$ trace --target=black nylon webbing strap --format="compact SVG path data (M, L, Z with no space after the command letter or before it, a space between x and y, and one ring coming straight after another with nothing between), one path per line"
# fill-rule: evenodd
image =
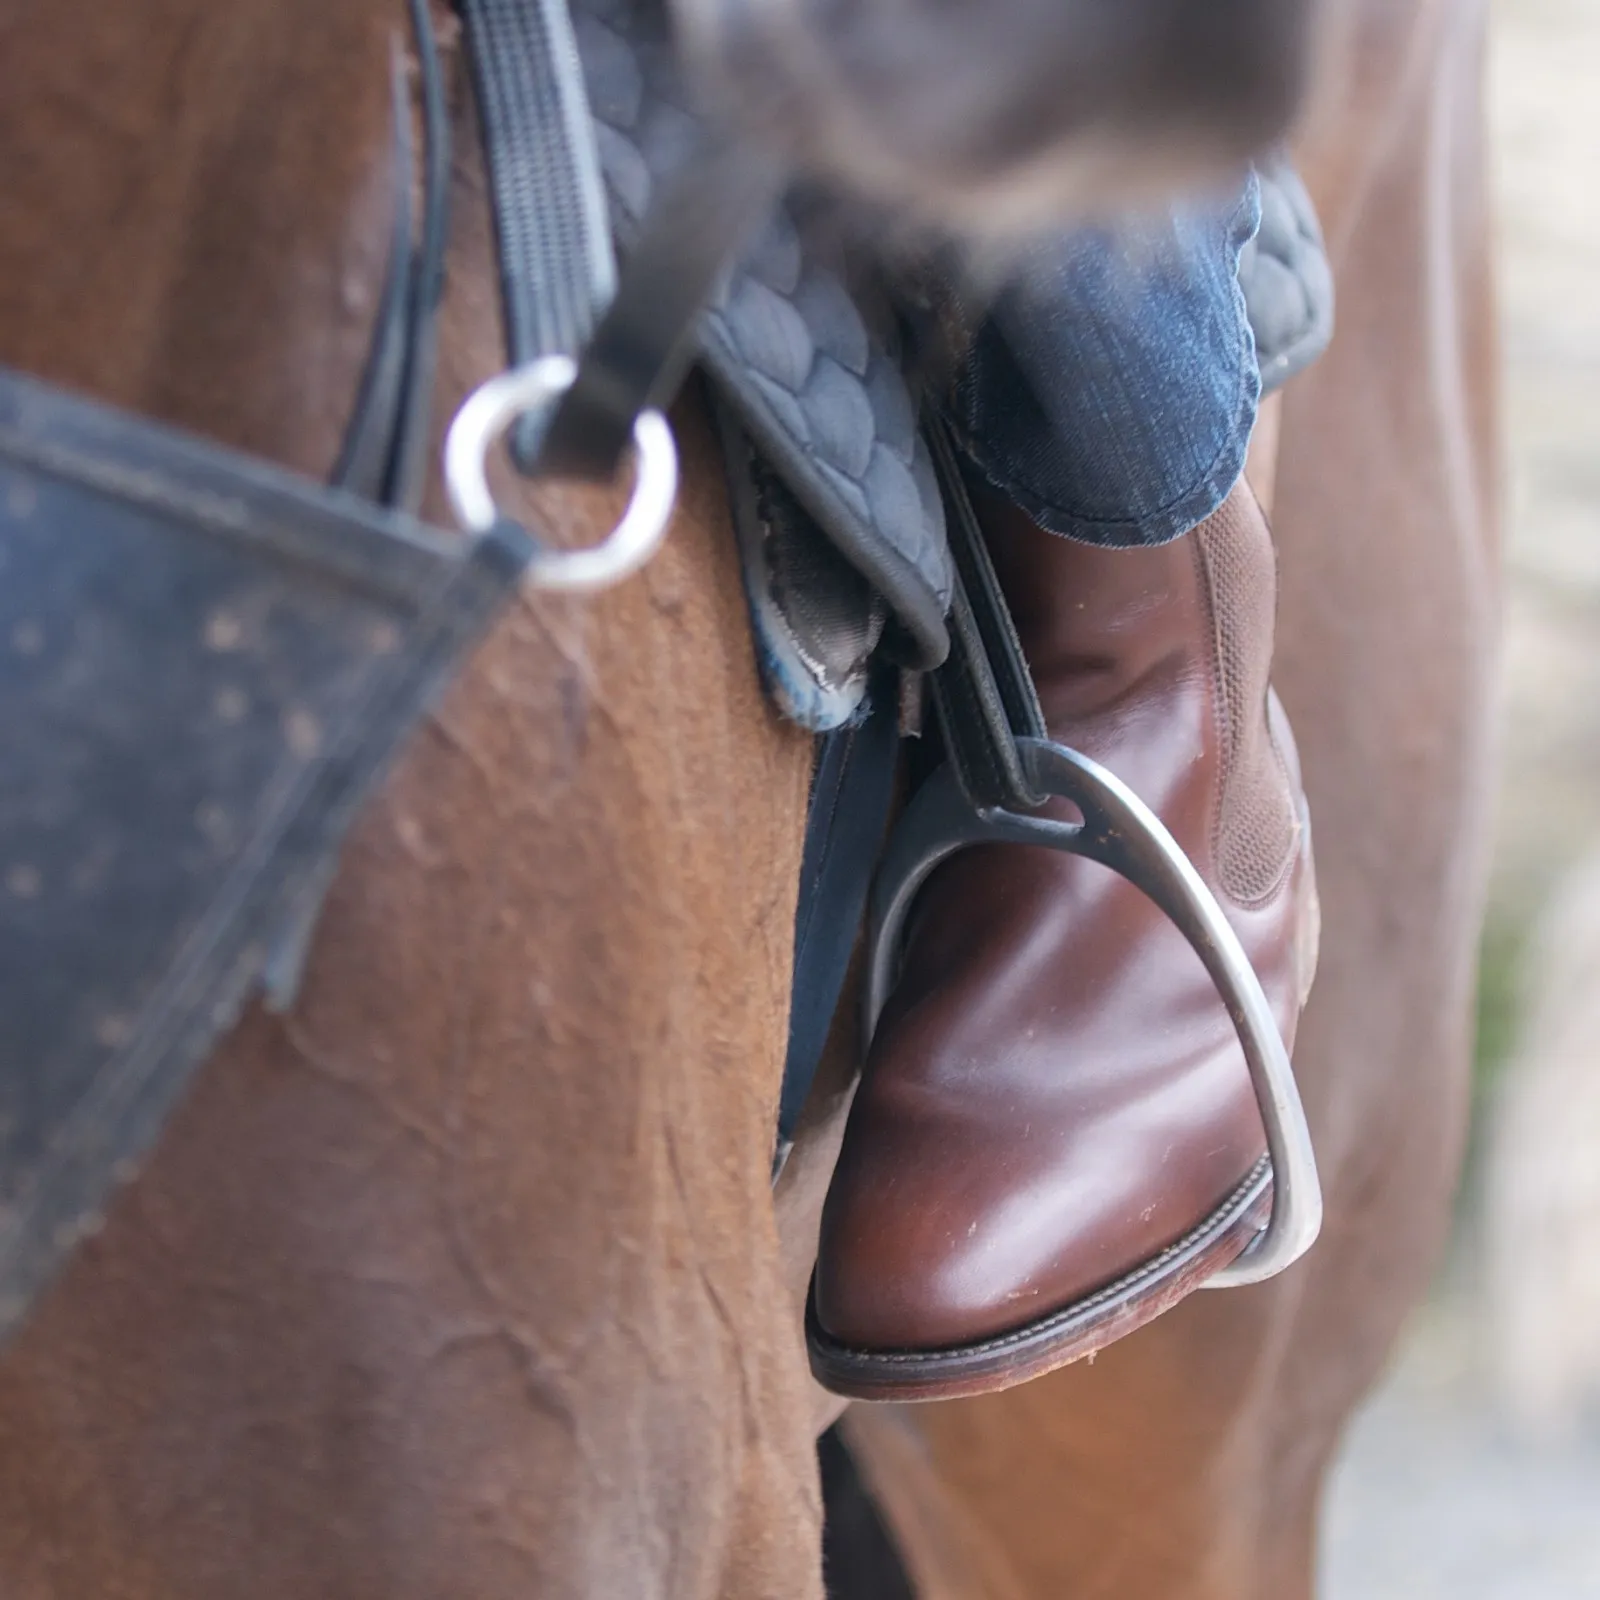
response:
M1033 787L1023 771L1016 743L1018 737L1047 738L1043 714L1009 609L996 577L948 431L941 420L934 418L927 423L930 449L939 479L956 578L950 621L951 651L945 663L932 675L933 692L950 760L967 797L975 806L1024 811L1034 810L1048 798Z
M553 353L576 354L587 342L600 315L615 293L616 272L591 116L565 0L455 0L464 24L489 179L509 356L513 366ZM518 463L527 469L538 441L523 427L513 437Z

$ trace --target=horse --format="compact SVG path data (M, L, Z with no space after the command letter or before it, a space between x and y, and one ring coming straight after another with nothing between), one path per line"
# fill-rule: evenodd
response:
M852 1408L843 1431L923 1599L1125 1595L1164 1600L1310 1600L1320 1489L1348 1417L1375 1377L1445 1238L1466 1123L1476 938L1485 886L1498 571L1493 322L1481 93L1484 8L1474 2L1401 5L1353 0L1336 13L1295 155L1324 221L1339 294L1338 329L1327 355L1283 391L1275 460L1252 449L1251 476L1270 479L1281 586L1276 681L1300 736L1319 864L1324 929L1318 975L1294 1054L1325 1188L1326 1220L1317 1248L1279 1279L1235 1294L1199 1296L1088 1362L1003 1394L924 1406Z
M799 1305L842 1093L826 1083L774 1199L769 1178L812 742L767 708L753 668L713 434L692 388L674 412L685 481L669 544L639 578L597 600L520 599L413 739L346 845L293 1012L248 1011L210 1059L154 1152L0 1357L0 1590L20 1596L659 1594L818 1597L822 1509L812 1441L835 1407L807 1377ZM1303 1487L1386 1342L1440 1224L1459 1123L1451 1088L1470 975L1485 684L1480 654L1492 592L1476 414L1439 424L1452 367L1424 363L1360 419L1360 479L1314 448L1409 338L1443 362L1438 294L1459 285L1458 316L1479 308L1473 255L1475 232L1417 251L1399 297L1367 225L1380 200L1405 233L1412 121L1435 104L1437 5L1403 26L1374 4L1334 59L1371 98L1338 106L1311 172L1346 273L1343 342L1288 403L1277 493L1285 532L1285 691L1308 751L1331 943L1301 1065L1332 1201L1330 1239L1283 1287L1216 1297L1047 1387L916 1415L851 1413L851 1435L927 1593L1009 1592L942 1562L955 1530L973 1531L962 1556L1004 1544L1016 1505L1034 1499L1019 1592L1061 1592L1049 1562L1071 1558L1079 1589L1128 1555L1128 1531L1063 1514L1071 1487L1163 1524L1166 1565L1128 1565L1124 1593L1226 1592L1229 1572L1290 1573L1310 1534ZM153 0L138 13L58 2L16 6L1 27L0 145L8 173L0 240L0 357L13 366L324 477L358 382L388 241L390 5ZM441 417L503 360L480 157L463 114L437 395ZM578 543L610 524L615 495L519 484L509 503ZM1410 536L1393 548L1344 536L1354 492ZM1366 337L1351 341L1351 287L1368 280ZM1348 671L1353 640L1378 654L1361 680ZM1358 159L1352 108L1383 158ZM842 1014L834 1057L849 1060L853 1029ZM1403 44L1406 95L1385 75ZM1029 1433L1027 1401L1059 1424Z

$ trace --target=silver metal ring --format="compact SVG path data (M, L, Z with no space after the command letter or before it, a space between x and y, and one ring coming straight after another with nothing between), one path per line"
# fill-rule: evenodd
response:
M625 511L610 535L597 546L575 550L540 550L530 561L521 581L531 589L591 592L613 585L648 562L666 533L677 494L678 459L671 427L659 410L641 412L634 425L635 483ZM467 398L451 423L444 449L445 484L454 514L465 531L484 533L501 517L487 482L487 454L516 417L551 408L576 379L577 364L565 355L551 355L507 371L485 382Z

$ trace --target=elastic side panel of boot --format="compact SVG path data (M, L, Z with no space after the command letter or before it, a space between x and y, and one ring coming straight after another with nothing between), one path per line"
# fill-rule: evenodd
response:
M1234 901L1249 905L1269 898L1288 875L1294 860L1297 821L1286 760L1271 732L1266 710L1276 603L1274 557L1262 514L1251 499L1238 492L1196 530L1196 541L1214 626L1216 675L1224 742L1220 799L1212 843L1220 885Z

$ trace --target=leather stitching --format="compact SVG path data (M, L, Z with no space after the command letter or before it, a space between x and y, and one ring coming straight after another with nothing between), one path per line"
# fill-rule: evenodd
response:
M930 1351L866 1351L834 1342L813 1322L813 1341L861 1365L935 1365L959 1362L990 1353L1000 1353L1048 1335L1052 1329L1081 1319L1085 1314L1122 1297L1142 1283L1164 1272L1174 1259L1193 1250L1212 1235L1226 1231L1259 1196L1258 1191L1271 1180L1271 1155L1263 1155L1227 1199L1195 1228L1132 1271L1088 1297L1023 1327L982 1341Z

